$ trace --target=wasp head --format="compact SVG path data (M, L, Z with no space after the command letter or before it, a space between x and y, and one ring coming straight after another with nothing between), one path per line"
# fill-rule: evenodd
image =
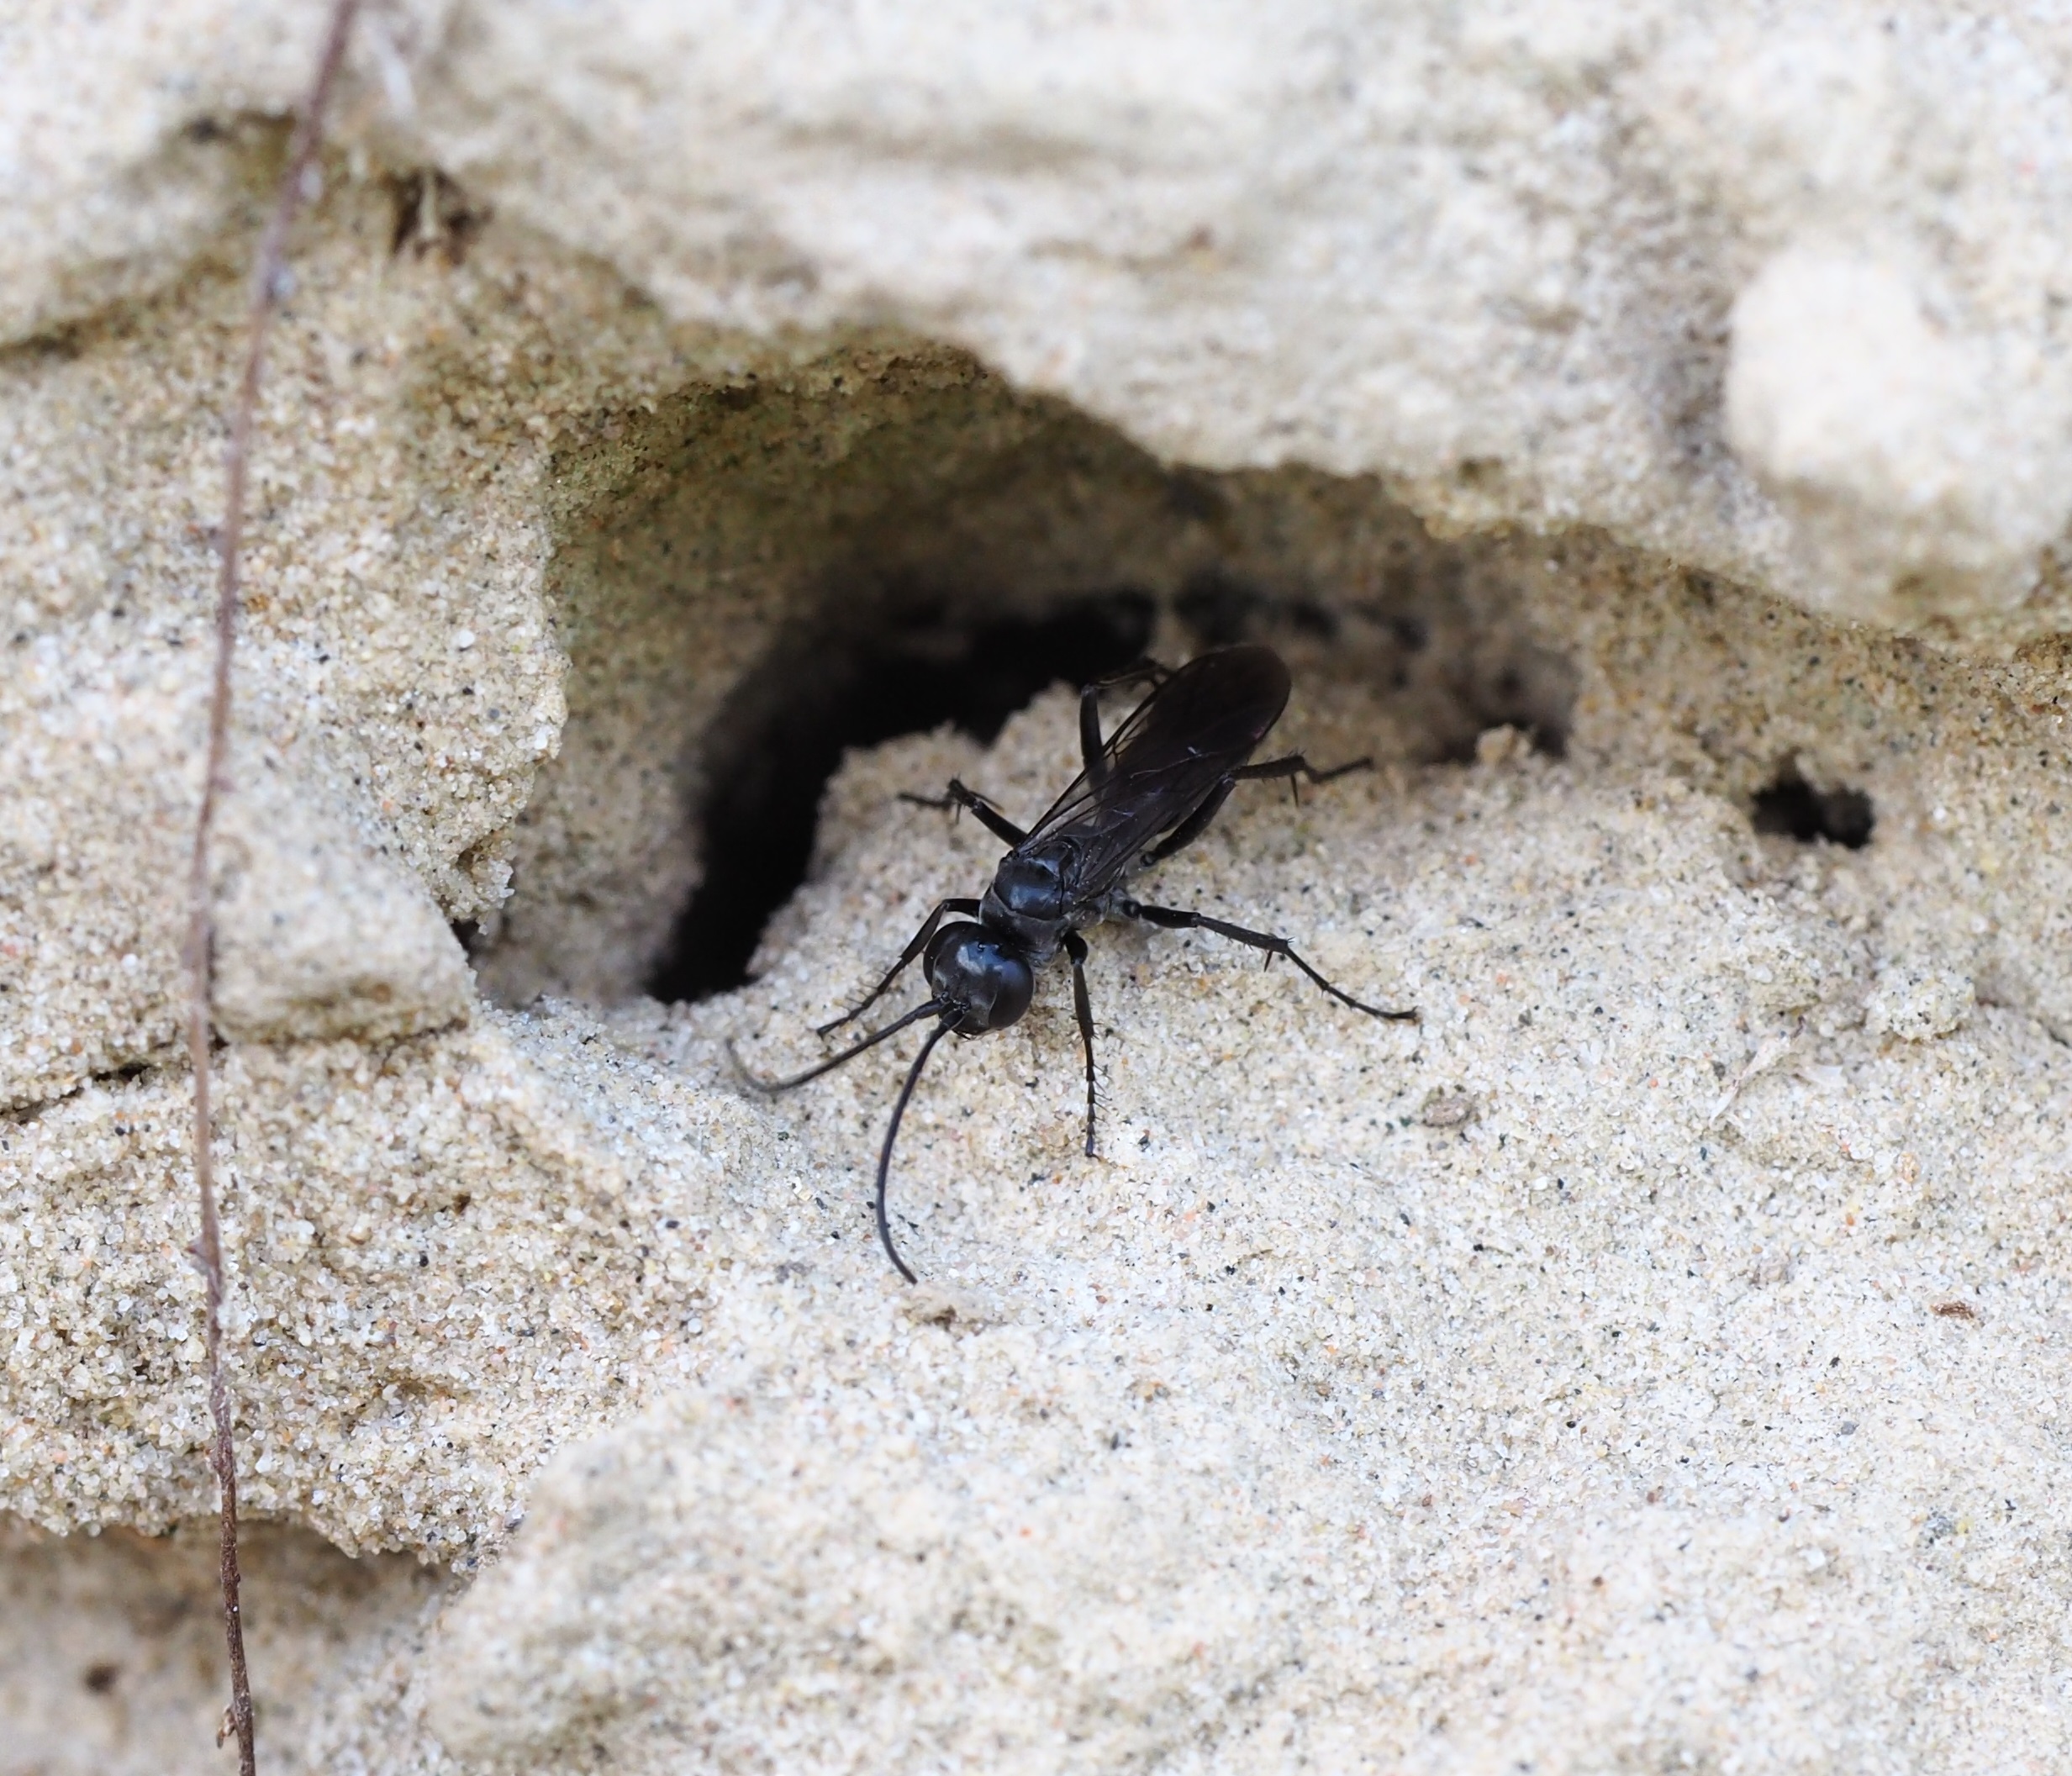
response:
M935 998L956 1014L952 1027L959 1035L973 1036L1008 1027L1027 1011L1033 993L1033 970L1017 947L975 923L957 922L943 926L928 945L923 966Z

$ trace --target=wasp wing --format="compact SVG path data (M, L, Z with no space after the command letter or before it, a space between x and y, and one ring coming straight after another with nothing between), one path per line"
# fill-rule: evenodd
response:
M1071 839L1080 849L1073 897L1082 901L1097 895L1133 866L1143 852L1195 810L1229 772L1244 764L1280 716L1289 695L1289 675L1278 655L1265 646L1247 646L1213 651L1188 662L1154 689L1105 741L1099 778L1083 772L1036 824L1020 850L1052 839Z

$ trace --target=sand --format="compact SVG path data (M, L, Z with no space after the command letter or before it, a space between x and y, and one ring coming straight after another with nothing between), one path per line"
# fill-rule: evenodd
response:
M1147 9L793 22L630 4L385 8L361 42L267 382L219 904L224 1213L266 1770L1999 1770L2065 1762L2072 1533L2059 1479L2072 992L2065 762L2063 45L2044 23L1832 6L1779 20L1685 6L1155 16ZM28 16L0 62L10 255L0 293L0 1742L10 1771L219 1768L178 947L238 277L319 9L192 4ZM978 892L999 853L983 829L901 801L957 773L1031 818L1075 769L1070 690L1043 693L986 744L946 725L857 746L828 783L805 880L767 927L748 983L684 1005L652 996L713 854L701 812L876 686L1078 609L1171 656L1244 635L1283 651L1297 689L1276 745L1376 765L1301 796L1247 787L1155 894L1284 934L1349 991L1421 1015L1379 1025L1211 936L1093 930L1101 1138L1091 1160L1065 975L1012 1031L941 1050L902 1135L892 1194L910 1289L874 1243L871 1173L909 1041L772 1101L736 1070L799 1067L941 895Z

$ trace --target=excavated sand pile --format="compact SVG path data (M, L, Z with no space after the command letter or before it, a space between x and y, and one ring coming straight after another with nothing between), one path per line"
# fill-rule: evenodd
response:
M219 905L225 1208L264 1766L268 1771L2048 1769L2072 1755L2072 1519L2062 1484L2072 1012L2066 778L2072 35L2038 18L1884 8L1431 8L779 14L424 2L369 14L266 383ZM188 3L30 12L0 28L0 1770L214 1769L219 1706L177 943L200 754L221 442L249 249L318 9ZM981 828L900 801L957 774L1031 819L1076 769L1069 677L1245 637L1280 648L1298 688L1275 746L1377 764L1313 792L1252 788L1146 893L1284 933L1350 991L1422 1015L1379 1025L1213 937L1094 930L1101 1156L1082 1155L1083 1080L1062 974L1013 1031L941 1049L906 1121L893 1188L910 1290L875 1246L868 1187L909 1041L772 1102L738 1075L804 1066L939 897L978 891L999 851ZM797 892L730 990L700 909L780 855L841 746Z

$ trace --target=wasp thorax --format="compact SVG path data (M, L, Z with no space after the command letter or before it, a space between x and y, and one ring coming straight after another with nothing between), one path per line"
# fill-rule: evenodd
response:
M952 1027L961 1035L974 1035L1004 1028L1017 1021L1027 1011L1033 993L1033 971L1025 958L978 924L957 923L943 927L931 942L925 957L925 970L935 997L957 1014Z
M1072 854L1069 844L1056 842L1010 853L999 866L989 893L1012 920L1041 922L1056 921L1064 917L1068 909L1066 882Z

